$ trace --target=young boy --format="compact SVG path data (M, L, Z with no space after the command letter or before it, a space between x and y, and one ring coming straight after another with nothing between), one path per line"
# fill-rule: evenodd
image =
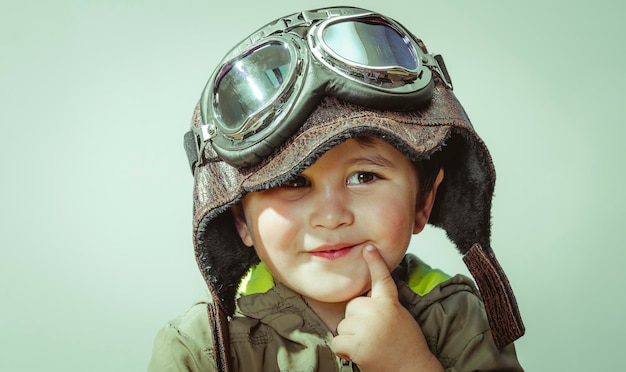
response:
M207 84L192 120L192 130L186 137L186 147L195 178L194 203L194 230L196 257L211 293L157 334L150 371L330 371L337 370L384 371L521 371L512 342L525 332L511 288L490 247L490 209L495 177L489 154L454 95L442 58L429 54L422 42L397 22L382 15L358 8L337 7L308 11L284 17L261 28L229 52ZM412 235L420 232L427 222L444 228L461 253L481 292L465 276L448 277L406 252Z

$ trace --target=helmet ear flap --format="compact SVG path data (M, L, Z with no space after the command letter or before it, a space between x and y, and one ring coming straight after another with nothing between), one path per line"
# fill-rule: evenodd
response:
M440 157L441 165L445 171L445 176L439 188L429 223L444 229L461 254L465 254L474 244L478 243L484 247L490 247L492 197L495 184L495 173L490 158L485 158L486 151L478 146L484 146L482 142L470 141L466 138L464 132L453 130L452 135L446 140L446 144L442 147Z
M245 245L241 240L237 231L230 206L213 218L209 224L206 215L199 225L196 234L196 257L202 273L209 286L214 301L230 316L234 315L235 307L235 300L237 289L242 278L250 268L260 261L254 249Z

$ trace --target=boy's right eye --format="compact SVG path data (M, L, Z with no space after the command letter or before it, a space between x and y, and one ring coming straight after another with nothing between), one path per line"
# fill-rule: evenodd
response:
M301 175L298 175L282 183L279 187L284 188L299 188L311 186L309 180L305 177Z

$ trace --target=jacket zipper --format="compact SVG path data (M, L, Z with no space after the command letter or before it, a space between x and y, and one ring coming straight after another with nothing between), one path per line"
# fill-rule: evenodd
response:
M352 362L344 359L342 358L340 358L341 366L340 372L350 372L354 371L353 367L352 366Z

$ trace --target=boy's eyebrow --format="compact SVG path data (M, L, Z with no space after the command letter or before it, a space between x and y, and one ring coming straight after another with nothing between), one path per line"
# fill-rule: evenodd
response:
M354 164L374 165L376 166L390 168L394 166L393 162L387 158L379 154L373 154L366 156L361 156L353 159Z

